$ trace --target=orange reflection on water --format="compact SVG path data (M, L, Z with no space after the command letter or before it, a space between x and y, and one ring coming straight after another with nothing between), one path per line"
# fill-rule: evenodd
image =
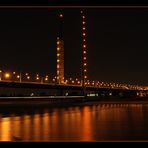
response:
M21 118L23 117L17 116L12 116L11 119L11 128L12 132L11 139L12 141L16 141L18 137L19 138L21 139L23 134L22 131L21 127L22 129L21 125L22 127L22 122Z
M43 117L43 121L42 125L43 123L43 128L42 129L44 134L42 136L44 141L48 141L48 140L50 137L50 117L48 112L47 112L45 113L44 113Z
M1 121L1 130L2 128L1 133L1 141L11 141L11 135L10 122L10 118L8 117L6 118L2 118Z
M84 108L82 112L82 118L81 116L82 120L82 130L81 133L82 131L81 136L81 140L84 141L91 141L92 139L91 126L92 128L91 123L91 111L89 106L88 106L84 107Z
M22 138L28 140L26 141L30 140L31 140L31 139L30 135L33 133L30 133L31 129L30 130L31 120L30 118L32 118L28 115L24 115L24 120L23 118L24 122L24 125L23 129L24 127L24 132L23 137L25 138Z
M59 122L59 110L57 109L55 110L54 110L52 114L50 116L50 122L51 120L50 125L50 134L49 132L51 139L52 140L56 140L60 135L59 136L60 129L63 127L61 126L63 125L59 124L58 120Z
M34 124L33 130L34 128L33 133L34 137L33 137L35 141L39 141L37 140L40 139L40 129L41 131L40 126L40 122L41 118L40 120L40 114L35 114L33 118L33 126Z
M23 113L18 115L12 114L6 116L0 115L0 140L3 141L47 141L86 141L103 140L107 139L109 140L116 139L120 140L125 139L130 139L136 137L137 138L143 137L148 139L148 121L147 117L148 109L148 105L136 104L107 104L103 103L105 104L100 104L96 105L96 104L81 106L63 108L59 108L51 109L47 108L45 111L41 110L34 111L30 113Z

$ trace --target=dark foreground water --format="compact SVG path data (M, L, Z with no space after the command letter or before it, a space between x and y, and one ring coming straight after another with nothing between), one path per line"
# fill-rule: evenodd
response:
M106 140L109 141L116 140L114 141L129 140L148 140L148 104L139 104L117 103L92 103L90 104L73 106L71 107L61 107L49 108L45 107L38 109L35 107L31 109L22 108L22 107L12 111L7 110L0 111L0 140L3 141L102 141Z

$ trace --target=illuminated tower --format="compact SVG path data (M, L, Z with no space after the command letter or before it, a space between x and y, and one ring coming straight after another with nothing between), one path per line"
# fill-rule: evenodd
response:
M62 28L63 22L63 14L59 14L60 21L59 32L57 39L57 83L59 84L64 83L64 47L63 32L63 28L62 30L63 26Z
M86 83L87 79L87 52L86 37L86 18L82 10L81 12L82 26L82 86L84 87Z

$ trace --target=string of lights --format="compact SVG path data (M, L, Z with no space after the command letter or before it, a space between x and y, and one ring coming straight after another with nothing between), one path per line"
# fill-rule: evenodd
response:
M63 14L59 14L60 21L59 32L59 36L57 38L57 83L62 84L60 83L64 83L64 45L63 36L62 32L63 32L62 28L63 20Z
M86 85L87 77L88 79L87 74L87 52L86 37L86 17L83 12L84 11L81 11L82 23L82 52L83 50L82 57L83 65L82 69L83 81L83 85Z

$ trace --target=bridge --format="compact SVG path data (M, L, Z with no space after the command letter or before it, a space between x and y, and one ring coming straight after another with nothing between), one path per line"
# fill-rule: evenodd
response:
M82 29L82 52L81 75L82 73L81 78L65 78L64 75L64 41L62 32L63 20L64 15L63 14L59 14L60 25L57 40L57 72L55 76L51 77L47 74L48 75L32 74L27 72L9 71L9 72L2 69L0 71L0 95L1 97L10 96L45 96L85 96L114 97L140 97L147 96L148 94L148 87L146 86L135 85L118 83L110 82L105 82L93 80L89 80L88 78L87 59L87 49L88 51L87 42L86 21L86 17L83 11L81 11Z
M83 96L83 88L81 84L75 84L77 83L72 84L72 83L61 84L50 82L46 82L42 81L40 82L22 81L2 80L0 82L0 96L3 97L9 96L13 97L20 96L46 96ZM136 97L143 97L148 95L148 91L147 87L135 86L124 84L100 83L100 84L92 82L86 85L85 86L85 90L86 96L97 96L102 98L109 97L107 98L115 97L119 98L119 97L123 98Z

